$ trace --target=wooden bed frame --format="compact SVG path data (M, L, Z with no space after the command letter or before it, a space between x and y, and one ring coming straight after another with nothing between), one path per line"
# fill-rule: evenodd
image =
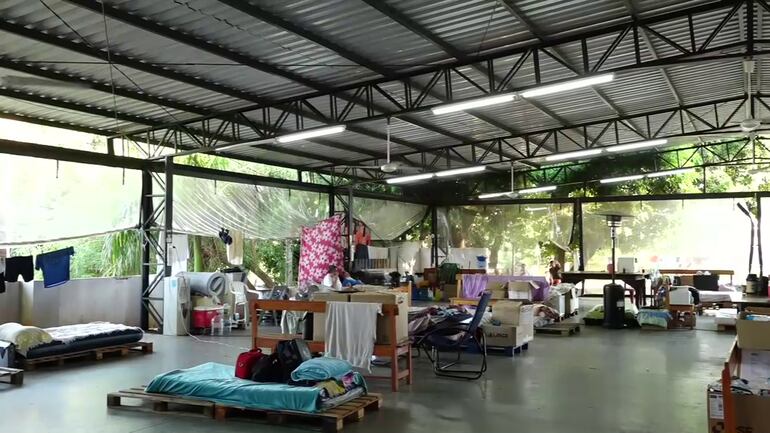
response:
M287 311L301 311L317 313L326 313L326 302L320 301L256 300L251 300L250 307L252 324L251 328L252 336L252 348L269 348L272 352L279 341L303 337L300 335L270 334L264 335L259 335L260 311L274 311L278 310ZM394 392L398 391L400 379L406 379L406 384L412 384L413 370L411 352L411 345L408 339L397 343L394 337L389 345L374 344L374 355L391 358L391 372L390 377L391 387ZM397 305L391 304L383 304L382 309L384 315L388 318L388 322L392 336L396 336L396 322L395 318L399 310ZM323 352L325 348L325 341L306 341L312 352ZM398 359L402 354L406 357L407 369L399 370ZM367 376L371 378L382 378L382 376Z

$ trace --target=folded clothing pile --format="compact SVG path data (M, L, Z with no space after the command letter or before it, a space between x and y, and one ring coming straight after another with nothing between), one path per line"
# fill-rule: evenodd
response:
M344 395L359 388L366 392L366 384L362 375L353 371L353 367L349 362L335 358L323 357L308 360L304 362L291 373L290 385L315 387L320 389L320 397L322 401L330 400Z

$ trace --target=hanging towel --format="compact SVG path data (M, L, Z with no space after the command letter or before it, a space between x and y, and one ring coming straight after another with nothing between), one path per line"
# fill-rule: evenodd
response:
M230 230L229 233L232 239L231 243L227 245L227 250L228 262L232 265L242 265L244 257L244 241L243 232L236 230Z
M35 265L36 269L43 270L44 287L54 287L66 283L70 278L70 256L74 255L74 247L68 247L68 248L37 255Z
M325 329L326 333L325 346L325 356L341 359L350 362L353 366L371 372L370 365L376 338L376 330L377 316L382 310L381 304L356 302L354 303L329 301L326 306L326 314Z

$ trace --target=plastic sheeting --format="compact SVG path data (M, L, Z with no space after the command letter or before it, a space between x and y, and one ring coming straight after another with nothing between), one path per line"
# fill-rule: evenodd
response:
M1 188L4 205L0 217L0 244L5 245L37 243L46 241L89 236L135 227L139 222L139 212L141 189L141 175L138 171L84 164L60 162L53 160L7 155L0 155L0 176L2 180Z
M328 217L328 195L310 192L226 182L217 182L201 179L177 176L174 180L174 230L195 234L214 236L222 227L243 232L245 237L251 239L274 239L299 238L302 226L311 226Z
M568 246L572 229L572 205L547 204L529 205L461 206L441 209L438 215L439 222L438 233L440 250L447 244L451 255L452 248L485 248L489 249L488 266L502 273L514 273L522 263L532 275L544 275L546 266L539 243L551 241L563 246ZM466 268L468 264L459 264Z
M372 233L372 239L379 240L393 240L415 225L422 221L429 207L424 205L387 200L353 197L353 217L365 223ZM343 205L337 200L337 209L343 209Z
M605 270L611 256L609 230L601 213L616 212L634 216L624 220L618 232L617 256L636 257L640 266L645 269L657 268L692 269L733 269L736 273L735 281L741 281L748 272L748 262L750 243L750 221L738 208L737 204L744 201L740 199L699 199L695 200L680 200L592 203L583 205L584 245L587 270ZM757 259L755 255L754 272L758 272Z

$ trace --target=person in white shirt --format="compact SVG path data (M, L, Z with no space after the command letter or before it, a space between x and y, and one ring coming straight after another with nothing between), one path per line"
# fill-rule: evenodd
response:
M328 271L323 280L322 283L323 286L331 287L334 290L342 290L342 285L341 281L339 277L339 273L335 265L329 265Z

